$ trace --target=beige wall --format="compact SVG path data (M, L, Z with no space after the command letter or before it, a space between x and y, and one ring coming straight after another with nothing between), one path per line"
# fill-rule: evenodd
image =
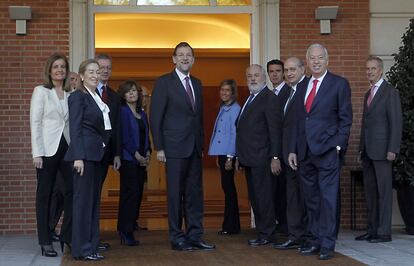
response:
M371 15L370 22L370 51L371 55L376 55L381 57L384 61L385 72L387 72L394 63L392 54L398 52L398 49L401 45L401 38L409 24L409 20L414 17L414 0L370 0L370 11ZM394 190L393 209L393 225L403 225L403 223L398 206L395 192Z

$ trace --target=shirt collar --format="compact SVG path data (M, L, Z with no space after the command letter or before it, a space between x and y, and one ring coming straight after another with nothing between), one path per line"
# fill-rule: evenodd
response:
M320 82L319 83L318 85L321 84L328 71L326 70L324 74L318 78L316 78L312 76L311 75L310 83L314 82L312 81L316 79Z
M191 77L190 76L189 72L188 75L186 75L181 72L176 68L175 69L175 70L177 74L178 75L180 80L183 81L185 81L183 80L187 77Z
M381 78L374 84L378 90L379 86L380 87L384 80L385 79Z
M285 85L285 82L283 81L277 86L273 88L276 89L277 92L279 93L284 85Z

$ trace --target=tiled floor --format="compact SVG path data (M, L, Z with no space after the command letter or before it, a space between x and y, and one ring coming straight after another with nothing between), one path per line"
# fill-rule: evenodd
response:
M382 266L388 265L393 266L410 266L414 265L414 236L407 235L403 233L401 228L395 228L393 234L393 241L388 243L371 244L364 241L355 241L353 238L363 232L359 232L346 230L341 232L337 244L336 251L369 265ZM57 242L53 245L58 252L58 257L54 258L50 258L42 257L40 249L37 244L37 236L0 236L0 266L54 266L60 265L61 258L61 254Z

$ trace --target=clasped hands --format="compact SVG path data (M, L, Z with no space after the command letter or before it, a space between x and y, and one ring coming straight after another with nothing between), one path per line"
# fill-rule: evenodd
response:
M141 155L140 154L138 151L136 151L134 157L135 155L136 160L139 162L140 166L147 166L149 164L150 156L150 152L148 151L145 157Z

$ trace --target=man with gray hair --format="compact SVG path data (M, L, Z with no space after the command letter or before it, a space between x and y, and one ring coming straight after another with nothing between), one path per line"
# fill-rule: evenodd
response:
M308 82L301 83L297 88L297 99L296 103L297 113L297 124L292 131L292 136L295 142L289 155L289 163L292 169L297 169L298 165L308 213L310 230L313 237L309 247L300 250L301 255L313 255L319 254L319 260L331 259L334 253L337 231L337 208L340 173L342 162L348 143L352 121L351 90L347 80L328 71L328 53L325 47L320 44L312 44L307 51L307 63L312 75Z
M361 156L364 175L364 184L365 196L367 204L368 220L367 233L356 237L355 240L365 240L371 243L389 242L392 240L391 233L392 207L392 165L400 149L402 133L402 114L400 98L398 91L389 83L383 79L383 62L381 58L377 57L369 57L366 63L366 72L367 78L370 84L370 88L366 93L364 99L359 151Z
M266 73L262 66L254 64L248 67L246 71L247 84L250 92L250 95L240 111L239 117L236 123L237 127L236 132L236 168L244 167L247 183L250 202L254 213L257 234L257 238L248 241L249 246L257 246L266 245L275 241L275 230L276 228L273 204L272 174L277 176L281 170L280 160L281 156L282 111L281 104L275 94L266 87Z

